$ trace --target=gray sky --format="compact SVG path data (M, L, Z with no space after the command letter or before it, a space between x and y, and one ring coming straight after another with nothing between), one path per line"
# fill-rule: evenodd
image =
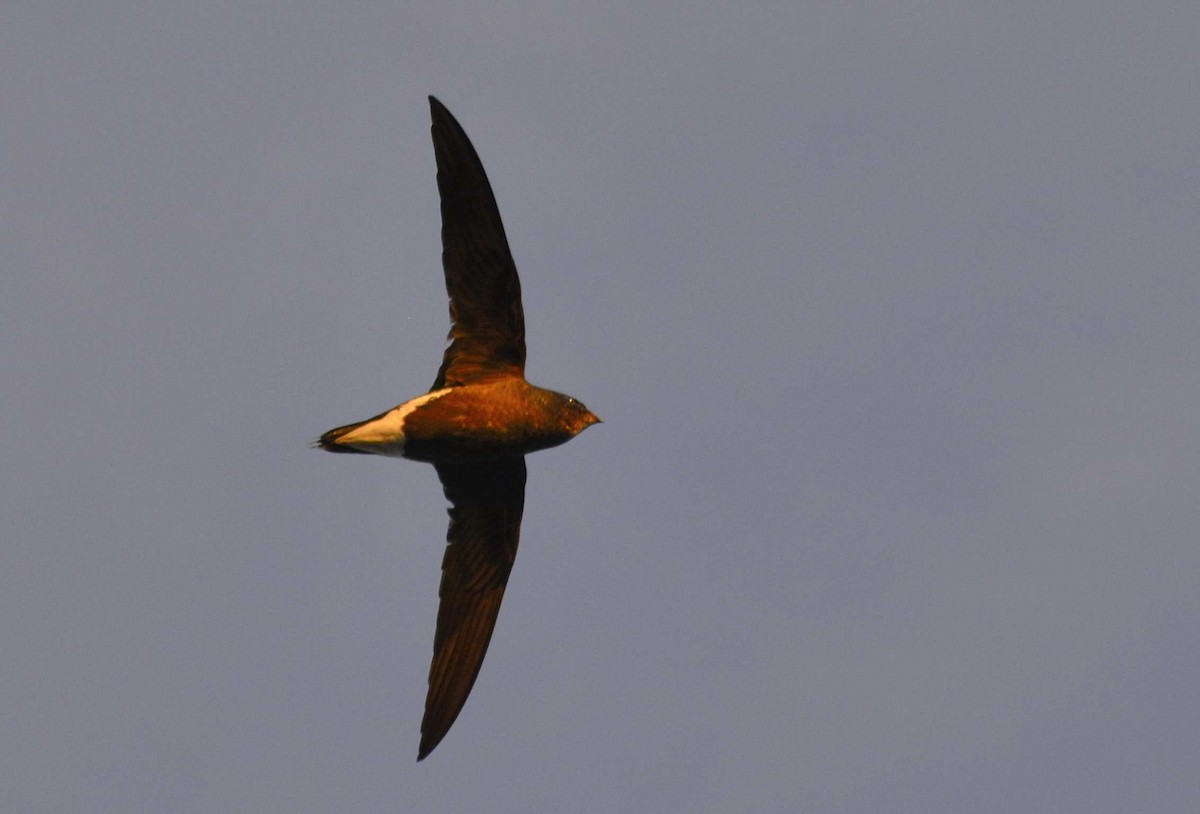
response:
M1200 7L1193 4L787 4L757 12L710 4L529 3L502 11L472 5L161 3L6 4L0 18L2 196L0 200L0 518L0 810L15 812L651 811L662 812L1193 812L1200 809L1200 161ZM606 421L565 447L531 456L521 552L487 661L462 717L429 761L415 763L446 521L445 502L430 466L316 453L306 444L325 429L374 414L429 388L447 331L427 93L444 100L472 137L493 182L524 283L531 381L579 396Z

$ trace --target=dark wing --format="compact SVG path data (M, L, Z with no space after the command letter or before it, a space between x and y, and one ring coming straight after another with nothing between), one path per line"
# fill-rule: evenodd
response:
M509 249L500 215L482 164L461 126L438 100L430 96L433 140L437 166L437 181L441 200L443 263L452 325L449 337L451 341L432 389L514 375L523 376L526 353L520 286L517 271Z
M438 615L418 760L428 755L448 732L468 697L484 659L516 553L523 508L526 473L524 458L519 456L496 462L467 465L435 464L447 498L451 502L448 544L444 555Z

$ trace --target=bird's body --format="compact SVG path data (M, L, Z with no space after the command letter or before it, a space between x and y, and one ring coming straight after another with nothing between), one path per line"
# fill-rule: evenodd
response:
M505 378L483 383L433 390L366 421L330 430L318 442L328 451L376 454L429 462L472 462L523 454L559 445L593 423L587 410L573 398L529 384L522 378Z
M470 693L489 643L518 544L526 478L524 454L563 443L600 420L574 398L529 384L524 378L525 344L520 285L491 188L474 148L455 119L436 99L430 97L442 216L443 269L450 301L451 341L431 390L371 419L324 432L316 444L327 451L400 457L433 463L451 504L434 647L418 760L425 758L447 733Z

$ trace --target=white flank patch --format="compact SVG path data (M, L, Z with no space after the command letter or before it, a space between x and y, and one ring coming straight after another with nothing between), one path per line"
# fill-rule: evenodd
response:
M407 416L420 407L450 392L450 387L425 394L404 403L376 419L368 422L337 439L338 443L366 452L385 456L402 457L405 442L404 423Z

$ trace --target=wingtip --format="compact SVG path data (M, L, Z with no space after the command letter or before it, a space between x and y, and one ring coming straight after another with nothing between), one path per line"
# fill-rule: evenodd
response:
M454 118L445 105L436 96L430 95L428 97L433 125L435 132L440 125L445 127L447 121L454 122Z
M418 751L417 762L423 761L437 746L441 739L440 737L435 739L423 734Z

